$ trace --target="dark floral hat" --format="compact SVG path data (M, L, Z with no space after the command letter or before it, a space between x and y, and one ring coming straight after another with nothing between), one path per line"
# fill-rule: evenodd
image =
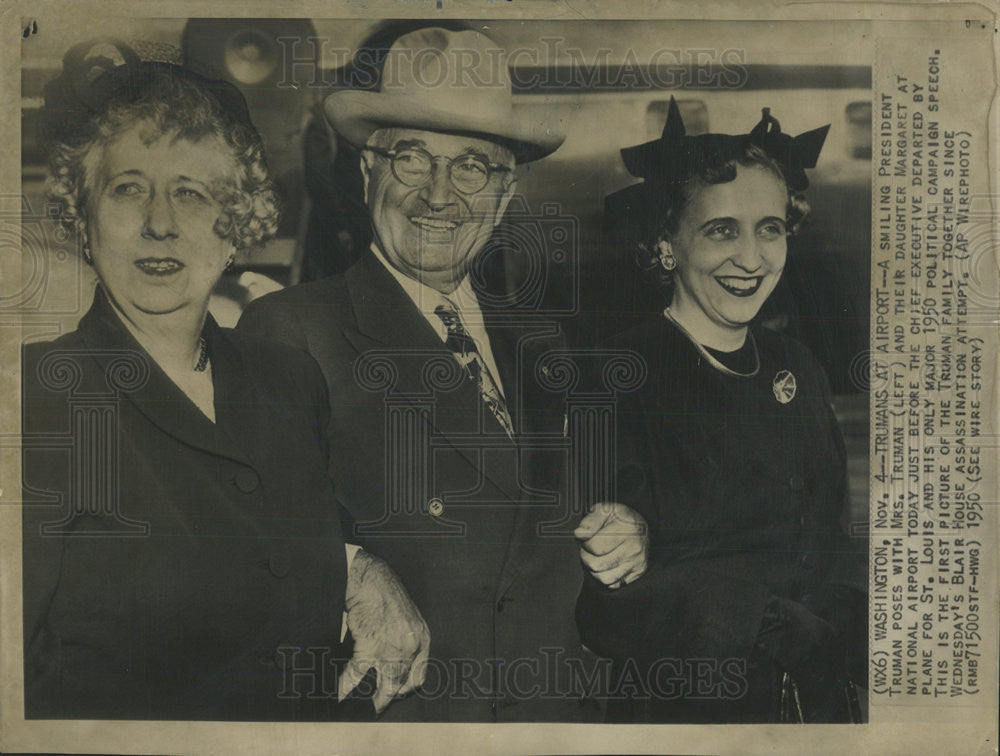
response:
M769 108L763 108L761 121L749 133L741 135L711 134L687 136L676 99L671 97L666 123L659 139L620 150L628 172L649 182L675 184L682 183L700 173L706 166L720 165L740 157L748 145L755 145L778 163L791 190L800 191L806 189L809 183L804 169L814 168L829 129L829 124L794 137L782 133L779 122L771 115Z
M168 45L107 39L84 42L74 46L63 56L63 70L44 87L44 126L49 138L71 144L88 139L94 120L111 104L125 104L141 101L148 89L148 85L165 73L199 88L216 102L222 115L235 122L253 128L246 102L238 88L226 81L208 79L180 65L180 51Z

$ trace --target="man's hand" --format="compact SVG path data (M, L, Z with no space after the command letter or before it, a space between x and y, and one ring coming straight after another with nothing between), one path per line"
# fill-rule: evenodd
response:
M339 699L343 700L360 682L369 668L374 667L378 676L377 688L373 700L377 713L381 713L393 699L410 693L423 683L429 656L430 636L428 627L400 580L384 561L364 551L360 551L354 556L349 570L346 599L347 625L354 639L354 655L345 668L339 683Z
M611 502L600 502L593 506L574 532L575 537L581 542L581 560L594 577L607 587L617 588L632 582L641 576L647 568L648 532L647 524L641 515L625 505Z

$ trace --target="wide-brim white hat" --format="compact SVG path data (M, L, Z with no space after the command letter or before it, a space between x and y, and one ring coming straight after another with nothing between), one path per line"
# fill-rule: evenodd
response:
M564 121L552 111L550 120L540 120L538 115L514 104L505 52L486 36L475 31L454 32L432 26L399 37L388 52L381 73L378 91L348 89L329 94L324 103L325 113L333 128L352 145L362 148L375 129L393 127L471 135L497 142L510 149L519 163L537 160L555 151L565 139Z

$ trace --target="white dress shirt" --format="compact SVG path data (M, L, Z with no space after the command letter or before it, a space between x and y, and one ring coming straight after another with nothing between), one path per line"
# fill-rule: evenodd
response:
M385 258L374 242L370 247L375 256L393 276L426 319L444 344L447 340L447 329L440 317L436 315L435 310L441 304L456 311L468 336L472 338L481 357L492 377L497 389L506 401L505 392L493 354L478 300L467 275L456 289L447 296L415 279L409 277L392 266Z

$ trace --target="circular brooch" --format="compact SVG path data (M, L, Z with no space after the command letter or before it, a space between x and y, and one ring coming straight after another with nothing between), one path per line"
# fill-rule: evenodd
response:
M795 396L797 387L797 383L793 374L787 370L781 370L776 375L773 381L772 389L775 397L778 402L784 404L789 403Z

